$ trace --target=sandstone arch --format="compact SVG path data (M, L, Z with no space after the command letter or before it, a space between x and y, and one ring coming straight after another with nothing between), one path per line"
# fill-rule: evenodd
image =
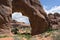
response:
M43 8L39 2L39 0L13 0L12 4L13 6L12 10L14 11L12 12L22 12L22 14L28 16L31 24L32 30L31 32L33 32L30 34L34 35L39 34L47 30L48 26L47 19L46 21L47 17L47 16L44 10L43 9Z
M2 25L8 23L12 22L11 21L11 18L10 20L12 12L21 12L25 15L28 16L31 24L32 30L31 32L33 32L30 34L34 35L39 34L47 30L48 26L47 19L46 21L47 17L47 16L43 9L43 8L39 2L39 0L12 0L14 1L10 0L0 0L0 24L3 24L1 25L0 25L0 29ZM4 25L3 27L5 28ZM6 9L6 10L5 11L5 9ZM8 11L7 12L7 10L8 10ZM2 11L3 11L3 12L2 13ZM4 16L4 14L5 14L5 15ZM9 25L9 27L10 27L10 26Z

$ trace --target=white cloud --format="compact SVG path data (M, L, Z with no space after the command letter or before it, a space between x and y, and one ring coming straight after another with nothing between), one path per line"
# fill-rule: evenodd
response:
M17 21L18 22L25 22L27 24L31 24L29 22L29 18L25 16L23 16L21 12L14 12L12 15L12 19Z
M44 8L45 12L48 14L49 13L46 8L45 6Z
M45 6L44 9L47 14L49 13L53 13L57 12L60 13L60 6L53 6L55 7L50 8L52 9L46 10ZM47 6L47 8L48 8L48 7Z
M12 19L16 19L21 18L22 14L21 12L14 12L12 15Z

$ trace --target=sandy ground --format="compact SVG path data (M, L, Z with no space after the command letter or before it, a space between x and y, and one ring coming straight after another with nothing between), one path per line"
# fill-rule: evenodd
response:
M11 37L7 37L5 38L0 38L0 40L15 40Z

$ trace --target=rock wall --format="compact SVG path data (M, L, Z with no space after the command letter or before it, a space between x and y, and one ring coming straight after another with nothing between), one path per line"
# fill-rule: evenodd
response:
M48 28L48 23L46 19L47 19L47 16L44 10L43 9L42 5L40 4L39 0L13 0L12 5L13 3L13 9L12 7L14 13L15 12L22 12L22 14L25 14L23 15L28 16L30 21L32 30L31 33L32 35L36 35L46 31Z
M10 31L10 24L11 20L12 8L12 3L11 5L12 1L10 0L0 0L0 34L7 34L8 33L9 35Z
M60 14L58 13L53 13L55 14L50 13L48 14L49 22L51 23L49 23L52 29L60 29Z

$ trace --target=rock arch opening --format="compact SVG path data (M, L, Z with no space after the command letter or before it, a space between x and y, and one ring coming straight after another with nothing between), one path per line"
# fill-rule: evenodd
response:
M29 17L29 20L31 24L31 28L32 28L32 30L31 33L32 35L36 35L46 31L48 27L48 23L46 19L47 19L47 16L44 10L43 9L42 5L40 4L39 0L13 0L12 2L11 0L0 0L0 8L2 8L2 9L0 9L0 14L2 10L4 13L7 13L5 15L2 13L3 16L2 17L0 16L0 19L4 20L4 22L3 21L0 21L3 24L5 22L6 23L10 25L11 21L9 18L11 18L11 14L13 14L13 12L22 12L22 14ZM1 18L3 18L5 17L7 20ZM10 28L10 26L8 26ZM5 4L5 3L7 3ZM10 9L12 9L10 10ZM1 3L2 2L2 3ZM4 5L4 6L3 5ZM3 6L3 7L2 7ZM5 9L6 9L6 10ZM9 20L8 20L9 19ZM8 21L7 20L8 20ZM7 21L7 22L6 21Z
M39 2L39 0L34 1L36 0L32 1L34 0L27 0L29 1L23 0L16 0L18 1L14 0L13 0L12 4L13 2L13 9L12 7L13 11L14 12L18 11L16 12L22 12L22 14L28 16L29 18L29 22L30 20L32 30L31 33L33 35L39 34L47 30L48 26L48 23L46 19L47 16L44 10L43 9L43 8ZM31 4L32 2L32 6Z

